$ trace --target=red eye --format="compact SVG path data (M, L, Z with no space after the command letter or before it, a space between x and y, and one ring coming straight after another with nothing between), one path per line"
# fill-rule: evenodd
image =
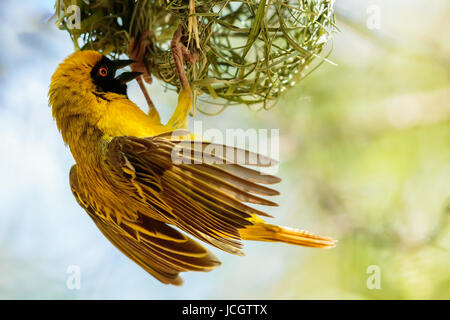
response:
M98 73L100 76L105 77L108 75L108 71L107 68L103 67L101 67L100 69L99 67Z

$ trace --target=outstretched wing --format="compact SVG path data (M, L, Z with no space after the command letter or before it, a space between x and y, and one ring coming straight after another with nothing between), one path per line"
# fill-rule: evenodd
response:
M148 213L144 210L141 214L154 217L155 211L162 221L166 221L210 244L231 253L240 254L241 238L239 230L253 224L249 219L252 215L269 216L261 211L247 205L246 203L271 206L276 206L277 204L262 197L267 196L278 195L278 192L263 185L280 182L279 178L269 175L264 175L255 170L239 165L246 164L265 166L273 165L269 158L240 149L198 141L183 141L172 137L170 133L157 136L145 138L127 136L116 137L109 143L105 164L112 180L117 187L132 193L130 196L148 205Z
M209 271L220 265L220 261L209 251L197 242L162 222L143 216L131 224L126 221L119 222L113 218L107 220L88 202L80 191L76 171L76 166L72 166L70 173L70 183L72 191L77 201L86 211L106 238L123 253L140 266L163 283L182 285L182 279L179 275L180 272L189 271Z

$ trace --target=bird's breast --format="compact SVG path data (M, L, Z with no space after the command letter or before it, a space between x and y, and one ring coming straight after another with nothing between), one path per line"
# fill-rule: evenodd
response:
M136 105L127 99L122 99L117 101L113 101L109 104L97 125L101 131L110 136L120 136L124 135L140 137L146 137L155 135L160 133L165 127L156 119L152 118L144 112Z

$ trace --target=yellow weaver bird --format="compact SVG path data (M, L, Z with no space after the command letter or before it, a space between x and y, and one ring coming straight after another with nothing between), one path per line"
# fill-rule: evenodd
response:
M116 71L135 62L131 60L111 60L96 51L80 51L72 54L60 64L52 77L49 93L49 102L52 107L52 114L65 142L69 147L76 163L70 170L70 186L77 201L86 211L103 234L123 253L160 281L167 284L180 285L183 281L178 273L188 271L209 271L219 266L220 262L215 255L185 233L232 254L241 254L241 240L275 241L310 247L326 248L335 246L335 241L327 237L316 236L304 231L265 223L259 216L269 216L245 203L273 206L277 205L263 197L278 195L278 192L266 186L281 181L277 177L260 173L243 165L235 163L227 164L174 162L171 155L181 139L171 134L174 130L186 128L187 118L192 105L192 94L184 71L183 58L188 58L187 49L180 45L178 36L173 43L172 50L182 89L179 94L177 108L167 124L161 124L158 113L153 112L145 113L127 97L127 82L139 76L138 72L125 72L116 77ZM189 142L183 145L183 154L189 161L198 159L198 153ZM201 152L206 153L208 143L200 142ZM225 151L236 151L235 148L223 146ZM251 152L246 152L245 157L251 156Z

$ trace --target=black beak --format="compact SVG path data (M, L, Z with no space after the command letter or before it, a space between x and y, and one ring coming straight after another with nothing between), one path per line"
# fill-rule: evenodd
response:
M131 60L114 60L113 62L112 60L113 67L115 70L123 68L132 64L136 62L137 61Z
M124 84L132 80L133 80L139 76L142 75L142 72L124 72L114 79L121 81L120 82Z
M142 74L141 72L124 72L114 79L121 81L120 82L124 84L136 78ZM112 62L115 70L123 68L132 64L136 62L137 61L131 60L116 60Z

